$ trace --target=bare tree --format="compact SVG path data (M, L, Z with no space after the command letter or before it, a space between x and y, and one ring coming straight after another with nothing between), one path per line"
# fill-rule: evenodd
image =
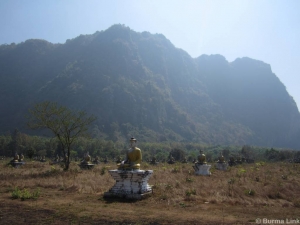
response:
M82 111L76 112L69 109L63 106L59 106L58 104L53 102L46 101L36 104L33 109L29 110L30 114L29 118L28 125L31 129L49 129L54 134L61 144L64 156L65 168L63 169L67 170L69 169L70 159L70 155L71 147L74 141L79 137L87 134L88 127L96 118L93 116L87 116L86 112Z

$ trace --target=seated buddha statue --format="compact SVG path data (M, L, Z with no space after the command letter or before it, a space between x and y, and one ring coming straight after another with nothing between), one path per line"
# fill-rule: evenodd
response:
M16 153L15 153L13 161L16 162L20 161L19 160L19 155Z
M198 156L198 161L195 163L199 164L203 165L201 164L207 164L206 159L206 157L202 150L199 151L200 154Z
M97 155L93 161L93 163L98 164L100 163L99 158Z
M140 149L136 147L136 139L132 137L130 140L130 149L127 151L126 158L125 160L118 164L117 165L119 170L134 169L139 169L140 167L140 163L142 159L141 149L140 151Z
M24 156L25 155L21 154L20 153L19 162L22 162L24 160Z
M90 157L89 152L87 152L84 157L84 163L88 164L90 162L91 158L91 155Z
M188 163L187 158L185 156L182 161L182 163Z
M174 158L171 154L169 155L168 164L174 164L175 163L175 159Z
M153 156L150 162L150 164L154 165L157 164L156 158L157 157Z
M224 163L225 161L225 159L221 151L220 154L220 155L217 162L220 163Z
M241 156L239 154L237 157L236 163L241 164L242 162Z

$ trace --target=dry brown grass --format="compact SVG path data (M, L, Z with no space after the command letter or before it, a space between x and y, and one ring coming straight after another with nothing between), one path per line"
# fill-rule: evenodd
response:
M70 171L64 172L60 165L49 165L49 163L27 162L24 166L17 168L6 166L6 162L1 161L0 166L0 224L64 224L68 221L68 224L255 224L255 218L281 219L290 218L299 218L300 212L300 164L281 163L271 164L244 164L231 168L227 171L219 171L211 168L212 176L195 176L191 164L176 164L172 165L164 164L154 166L144 163L142 169L153 169L154 173L148 183L153 186L153 194L148 198L141 201L127 201L120 199L104 200L102 195L114 185L114 181L106 171L110 169L115 169L115 164L101 164L90 170L81 170L75 162L71 164ZM28 200L22 201L18 199L12 200L11 196L12 190L17 187L22 190L34 191L39 187L41 195L37 200ZM102 176L104 166L106 169Z

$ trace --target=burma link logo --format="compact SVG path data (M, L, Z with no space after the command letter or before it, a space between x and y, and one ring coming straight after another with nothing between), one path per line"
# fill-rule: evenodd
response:
M262 219L258 218L255 220L256 224L300 224L300 220L298 219L290 219L286 218L285 220L281 219L270 219L264 218Z

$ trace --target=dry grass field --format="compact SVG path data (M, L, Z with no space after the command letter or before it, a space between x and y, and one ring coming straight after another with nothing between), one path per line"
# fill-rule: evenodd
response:
M106 170L117 168L114 163L97 165L91 170L81 170L75 161L71 163L70 170L66 172L58 165L52 165L48 163L32 162L27 161L25 165L15 168L5 165L9 162L1 160L0 165L0 224L129 224L256 224L256 218L273 220L300 219L300 164L284 163L265 163L243 164L230 168L226 171L219 171L211 168L212 176L196 176L193 172L192 164L161 164L154 166L143 162L142 169L155 171L148 184L153 185L153 194L149 197L140 201L130 201L122 199L103 199L103 193L109 190L114 185L114 181Z

